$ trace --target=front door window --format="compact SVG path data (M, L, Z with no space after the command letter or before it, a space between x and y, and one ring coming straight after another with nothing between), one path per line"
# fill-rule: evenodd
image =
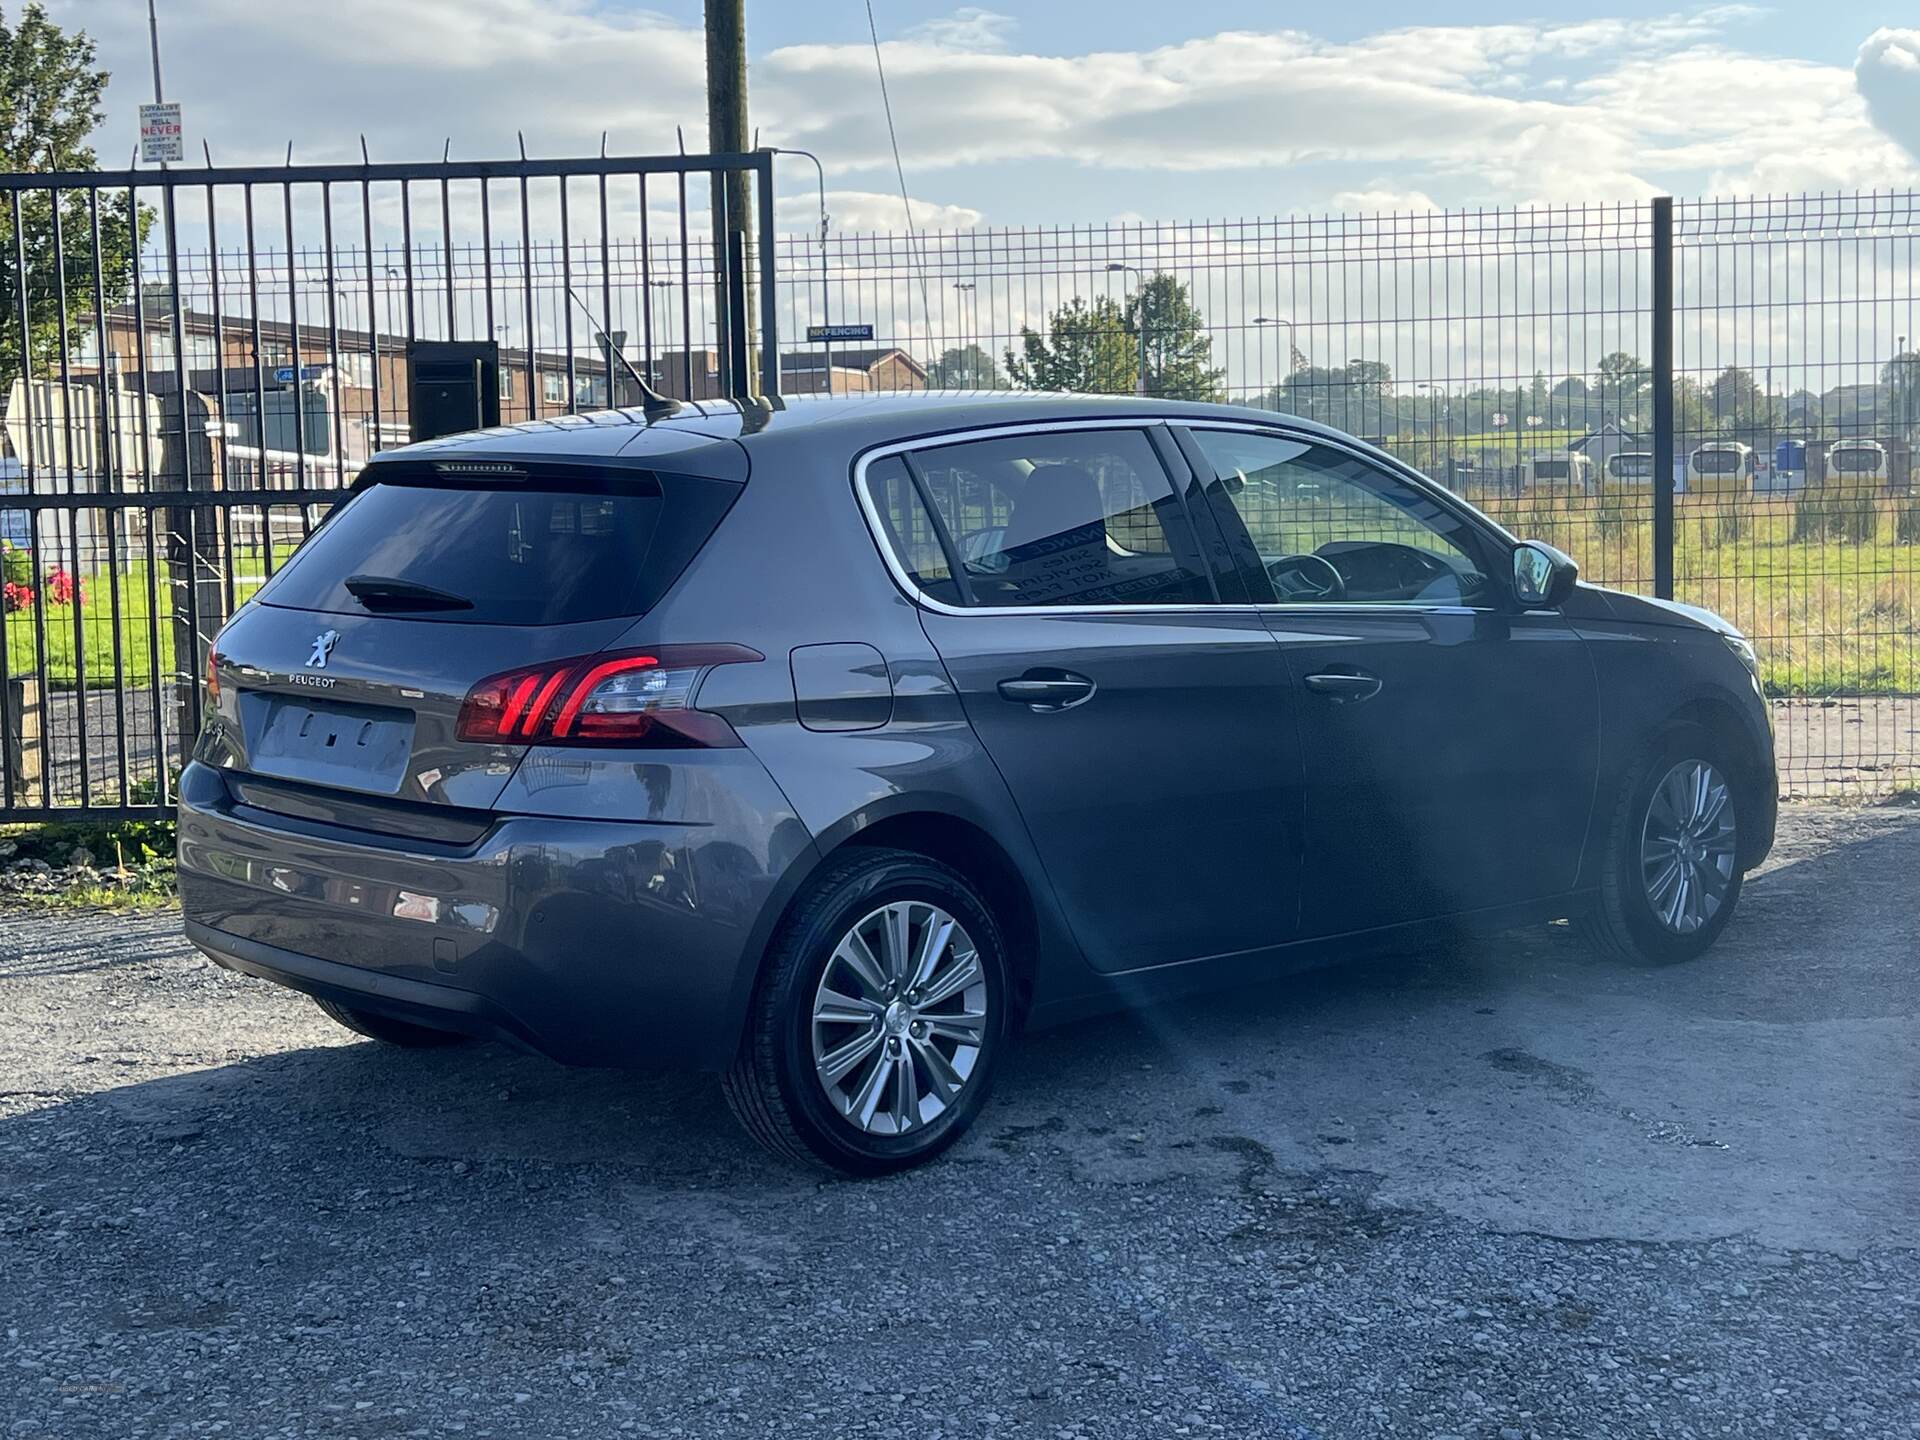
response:
M1493 587L1478 553L1481 545L1462 521L1419 488L1346 451L1278 435L1198 429L1192 435L1219 480L1211 487L1217 517L1244 558L1255 599L1270 603L1426 604L1476 606L1490 604Z

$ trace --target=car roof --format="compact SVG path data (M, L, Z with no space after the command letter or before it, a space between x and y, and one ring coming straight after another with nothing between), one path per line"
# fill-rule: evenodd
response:
M898 391L760 401L680 402L671 412L634 408L555 417L463 433L381 452L373 463L446 459L454 455L558 461L619 458L620 463L694 468L706 473L730 473L762 437L816 439L848 454L877 445L981 428L1087 419L1139 419L1145 422L1213 419L1282 423L1318 435L1347 439L1325 425L1271 411L1228 405L1137 397L1014 391Z

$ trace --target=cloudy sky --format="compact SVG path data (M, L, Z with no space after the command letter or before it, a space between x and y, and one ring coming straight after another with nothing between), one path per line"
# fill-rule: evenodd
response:
M1920 27L1912 0L1672 7L1671 0L1593 0L1555 15L1504 0L1462 0L1441 25L1415 0L1310 8L1230 0L1175 7L1136 0L1061 0L985 7L875 0L904 164L919 223L953 225L1208 217L1696 194L1920 185ZM705 142L700 0L335 0L279 6L255 0L159 0L168 97L183 102L190 146L207 139L220 162L251 160L353 158L363 130L376 159L483 157L513 154L517 130L535 155L598 149L646 154ZM835 218L847 228L896 227L900 209L862 0L748 0L752 113L763 143L812 148L827 162ZM99 145L103 164L123 162L149 82L144 0L50 0L59 22L88 28L115 77ZM797 166L783 173L782 221L804 224L813 177Z

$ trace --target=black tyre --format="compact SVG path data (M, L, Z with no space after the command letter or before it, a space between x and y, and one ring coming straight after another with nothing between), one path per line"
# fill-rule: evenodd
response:
M1615 804L1606 838L1598 901L1584 929L1602 953L1642 963L1667 964L1692 959L1711 947L1730 920L1741 894L1739 793L1730 759L1707 731L1687 725L1665 733L1634 769Z
M344 1027L369 1038L393 1045L411 1048L426 1048L465 1043L468 1037L458 1033L409 1023L316 997L315 1002L321 1011Z
M1000 928L978 891L957 870L918 854L877 848L852 850L826 867L795 905L769 947L737 1059L722 1081L729 1104L749 1134L778 1155L856 1175L877 1175L912 1167L936 1156L961 1135L982 1107L1009 1030L1008 964Z

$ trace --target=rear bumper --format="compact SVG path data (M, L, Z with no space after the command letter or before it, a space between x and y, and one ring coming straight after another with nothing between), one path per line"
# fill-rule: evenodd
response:
M391 1017L511 1042L569 1064L645 1068L720 1068L731 1061L766 933L811 842L791 818L778 789L744 751L693 779L677 775L681 793L710 790L701 821L637 822L531 815L503 816L465 847L370 833L239 804L219 771L194 763L182 776L179 821L179 882L187 938L222 967Z
M350 964L304 955L233 935L188 919L183 923L187 939L221 967L349 1006L414 1023L498 1041L546 1053L545 1047L526 1025L487 996L446 985L425 983Z

